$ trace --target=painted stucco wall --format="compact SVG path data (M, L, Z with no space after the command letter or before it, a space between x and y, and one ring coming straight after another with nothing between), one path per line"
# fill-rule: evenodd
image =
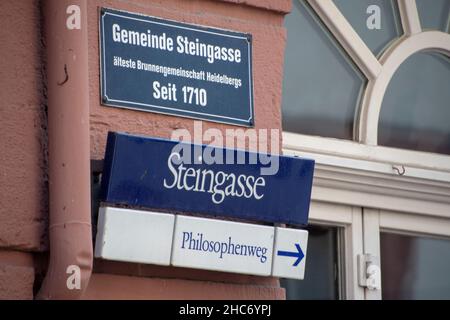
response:
M33 298L34 281L46 256L48 245L47 231L48 219L46 100L45 96L43 60L44 44L41 35L41 18L40 0L5 0L0 2L0 38L2 57L0 61L0 271L0 298ZM103 159L107 131L112 130L169 138L174 129L185 128L192 131L194 120L164 115L108 107L100 105L98 10L102 6L191 23L251 33L253 37L253 60L255 128L281 129L281 93L284 51L286 34L283 24L284 15L290 10L291 0L129 0L89 0L88 16L89 38L89 71L91 159ZM95 260L94 271L85 298L214 298L267 299L284 298L284 290L279 287L277 279L194 270L108 262ZM203 122L203 129L214 128L224 130L233 126L208 122Z
M0 41L1 45L0 74L0 299L9 298L32 298L35 273L32 252L44 251L47 247L47 223L48 212L47 208L48 198L47 188L46 147L47 143L46 130L45 98L43 92L42 54L40 5L38 1L26 0L15 1L14 0L0 1Z
M46 223L46 150L46 130L45 99L43 95L42 50L39 4L35 1L25 1L0 1L0 8L1 15L0 24L1 57L0 62L1 81L0 114L1 164L0 203L0 246L25 250L38 250L45 247L45 240L43 236Z

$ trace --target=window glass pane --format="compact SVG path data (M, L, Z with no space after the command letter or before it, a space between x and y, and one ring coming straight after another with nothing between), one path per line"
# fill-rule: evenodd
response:
M382 299L450 299L450 240L444 240L421 237L399 235L382 232L380 239L382 282Z
M415 54L406 60L392 78L385 94L381 109L378 134L379 144L387 146L440 153L450 154L450 60L443 55L423 52Z
M420 21L423 29L437 29L445 32L449 32L449 26L450 4L450 0L416 0Z
M344 56L342 51L336 44L328 32L319 22L305 2L295 0L293 4L292 11L285 20L288 36L285 54L285 60L283 90L283 129L290 132L347 139L352 139L354 116L361 88L365 83L360 73Z
M402 30L396 1L390 0L334 0L334 2L361 38L375 55L379 55L388 45L394 39L402 35Z
M280 279L281 286L286 289L286 295L287 299L295 300L308 299L317 299L330 300L339 299L339 288L338 269L341 267L338 264L338 228L330 227L309 226L308 229L309 232L307 254L304 280Z

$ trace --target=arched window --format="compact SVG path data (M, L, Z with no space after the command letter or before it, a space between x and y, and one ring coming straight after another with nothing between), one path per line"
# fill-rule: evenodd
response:
M288 37L286 51L283 90L283 129L288 132L356 141L368 145L382 145L448 154L449 139L447 129L440 122L448 113L440 113L448 99L444 89L437 93L436 88L445 86L448 76L447 58L450 54L450 38L448 32L450 0L426 1L396 0L294 0L292 11L286 18ZM439 147L433 142L404 143L399 142L402 138L393 135L392 131L379 133L378 128L387 128L394 119L388 114L403 110L413 111L417 102L400 101L394 97L396 91L417 89L417 81L422 81L421 90L415 90L415 96L420 94L423 98L433 93L433 97L428 100L428 110L433 110L434 123L437 127L432 129L441 133ZM380 114L383 100L387 110L383 110L383 123L379 126ZM384 141L378 144L378 136ZM442 140L447 133L447 142ZM431 51L441 55L430 55ZM434 68L434 75L428 67ZM425 1L429 5L424 9ZM425 73L429 77L424 80Z

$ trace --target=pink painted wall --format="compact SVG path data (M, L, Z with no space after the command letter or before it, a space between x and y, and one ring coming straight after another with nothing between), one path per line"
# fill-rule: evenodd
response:
M42 47L40 29L40 18L39 5L37 1L25 1L0 1L0 40L1 46L0 75L0 161L1 165L0 182L0 247L14 248L24 250L40 250L45 248L46 206L47 201L46 186L46 165L45 161L46 143L46 117L44 109L42 66Z
M208 299L220 300L224 299L237 300L266 300L285 299L284 290L273 287L254 285L242 285L219 282L199 281L195 281L180 279L143 278L105 274L94 274L91 278L88 289L85 295L84 299L126 299L141 300L145 299L174 300L185 300Z
M0 38L2 57L0 61L0 278L0 298L33 298L33 285L46 262L48 213L46 105L44 79L40 0L1 0L0 5ZM106 136L108 130L128 132L169 138L173 129L184 128L192 130L194 120L169 116L100 106L98 28L98 8L102 6L191 23L251 33L253 37L253 61L254 95L256 128L281 129L281 93L284 49L286 34L283 24L284 15L290 10L291 0L128 0L89 0L88 22L89 32L89 74L91 129L91 159L103 159ZM85 298L193 298L284 299L284 290L279 287L277 279L195 270L95 261L94 273ZM216 128L223 130L232 126L204 121L203 128Z
M9 1L0 1L0 42L1 46L0 73L0 299L32 299L35 274L34 256L30 252L38 252L47 249L47 211L46 158L46 117L44 105L42 65L41 19L38 1Z

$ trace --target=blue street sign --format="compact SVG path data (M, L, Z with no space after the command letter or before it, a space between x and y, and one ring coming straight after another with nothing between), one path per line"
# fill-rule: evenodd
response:
M295 267L299 265L304 256L304 254L299 244L298 245L296 242L295 247L297 251L292 252L288 251L283 251L281 250L277 251L277 255L281 256L292 257L297 258L294 263L293 266Z
M100 17L101 83L102 101L105 105L207 120L246 126L254 126L253 106L251 34L247 34L186 24L132 13L102 8Z
M237 150L185 143L161 139L110 132L107 141L104 170L102 177L102 199L109 204L117 204L176 212L198 213L215 216L238 218L262 222L283 223L297 225L307 225L314 166L313 160L282 156L273 156Z

